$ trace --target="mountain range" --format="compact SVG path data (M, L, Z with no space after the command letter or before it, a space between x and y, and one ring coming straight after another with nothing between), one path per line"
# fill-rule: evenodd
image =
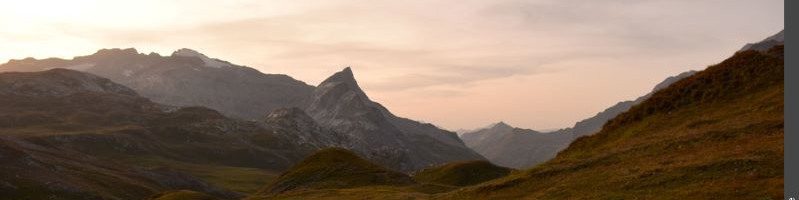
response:
M167 57L154 54L141 54L133 49L103 49L92 55L76 57L70 60L54 58L13 60L1 65L0 95L3 103L0 118L2 136L10 141L33 142L55 152L70 151L144 168L162 168L180 171L187 170L194 176L221 187L214 189L229 196L253 191L265 181L255 177L274 177L315 149L338 147L349 149L370 160L404 172L419 170L427 166L462 160L483 159L480 155L465 146L455 133L439 129L433 125L395 116L379 103L371 101L359 87L350 68L339 71L315 88L284 75L263 74L254 69L211 58L190 49L181 49ZM247 183L228 184L212 170L221 168L235 175L251 177ZM121 193L104 193L103 197L129 197L136 194ZM32 178L23 180L42 184L50 181ZM69 189L78 193L86 188Z
M0 71L30 72L58 68L70 69L87 72L106 78L135 90L141 95L158 103L177 106L201 106L211 108L231 117L248 120L256 120L275 109L295 106L304 107L314 87L285 75L275 74L264 74L252 68L231 64L225 61L210 58L193 50L187 49L179 49L170 56L161 56L155 53L145 54L139 53L134 49L104 49L87 56L80 56L70 59L51 58L39 60L31 58L10 61L0 66Z
M155 54L141 54L133 49L107 49L73 59L13 60L0 66L0 117L0 197L14 199L446 199L577 199L600 198L623 199L696 199L717 198L778 199L782 196L784 59L783 36L772 36L703 71L682 73L657 85L652 92L635 100L622 102L569 128L547 133L513 127L503 122L460 136L430 124L395 116L387 108L371 100L359 86L349 66L313 87L285 75L273 75L206 56L190 49L181 49L166 57ZM502 166L528 169L513 170Z

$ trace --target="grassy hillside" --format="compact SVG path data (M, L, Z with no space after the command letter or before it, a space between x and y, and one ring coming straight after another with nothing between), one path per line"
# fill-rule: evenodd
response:
M279 172L257 168L228 166L210 163L201 164L197 163L182 162L155 156L119 156L120 162L127 163L132 163L142 168L153 169L164 168L182 172L195 177L205 182L223 189L244 194L250 194L256 192L266 184L270 183L273 179L279 175Z
M409 176L403 173L393 171L359 157L349 150L337 148L327 148L314 153L277 178L269 185L255 195L248 198L249 200L272 199L427 199L433 194L450 191L459 188L454 184L469 184L480 181L510 169L495 166L484 161L472 161L455 163L434 167L424 172L425 183L418 183ZM488 174L471 177L454 177L458 176L472 176L479 172L487 172Z
M511 169L503 167L497 166L487 161L481 160L474 160L470 161L465 161L449 163L429 168L424 169L418 173L414 174L413 178L420 182L457 186L463 186L472 185L480 183L507 175L511 172Z
M370 162L359 157L352 152L341 148L327 148L318 151L306 158L278 177L268 186L258 193L264 195L275 194L295 190L327 189L350 188L362 186L386 185L393 186L402 186L411 185L415 183L413 179L407 175L399 172L394 171Z
M438 199L783 199L783 151L784 121L783 117L784 71L781 45L766 52L749 51L738 53L732 57L697 74L677 82L609 122L598 134L579 138L554 159L531 169L503 178L435 197Z

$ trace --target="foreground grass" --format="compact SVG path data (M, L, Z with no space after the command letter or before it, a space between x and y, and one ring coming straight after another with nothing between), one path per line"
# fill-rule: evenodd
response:
M177 161L154 156L128 156L123 159L123 162L137 165L148 168L166 168L185 173L196 177L214 186L224 189L244 194L249 194L253 193L274 179L278 174L278 172L255 168L225 166L212 164L197 164Z

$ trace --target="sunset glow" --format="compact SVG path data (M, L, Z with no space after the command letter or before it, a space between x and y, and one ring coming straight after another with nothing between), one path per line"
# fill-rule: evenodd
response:
M630 100L647 93L656 84L666 78L690 70L700 70L730 56L744 44L772 35L784 28L783 1L613 1L609 2L544 0L538 1L382 1L365 6L363 1L201 1L191 0L157 1L53 1L32 0L28 1L3 1L0 9L0 60L56 57L67 58L91 54L101 48L135 48L141 53L155 52L165 56L180 48L190 48L219 59L255 68L264 73L286 74L312 85L347 66L352 66L356 78L369 96L399 116L426 121L451 130L477 128L502 120L514 126L541 130L568 127L620 101Z

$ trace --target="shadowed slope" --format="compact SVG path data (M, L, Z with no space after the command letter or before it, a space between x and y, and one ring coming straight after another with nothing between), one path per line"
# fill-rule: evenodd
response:
M0 158L15 155L22 159L2 160L0 178L0 192L6 196L25 197L30 194L52 195L62 198L70 198L70 194L91 194L104 198L136 199L157 192L169 189L190 189L231 196L236 196L229 192L221 192L195 178L174 172L180 170L202 178L219 186L246 193L245 184L227 184L206 169L224 169L228 176L242 174L268 176L268 171L282 171L301 158L311 149L296 144L285 136L277 135L254 122L247 122L230 119L213 110L201 107L176 108L157 104L137 95L133 90L94 75L67 69L54 69L41 72L0 73L0 145L2 149L11 149L6 153L0 153ZM19 188L34 188L31 193ZM50 187L54 182L64 187ZM261 186L268 181L254 183ZM189 171L184 168L179 166L191 166ZM104 187L114 184L118 187Z
M441 199L682 199L781 199L783 187L783 112L784 70L782 56L783 46L777 46L766 52L747 51L738 53L723 62L675 83L656 93L652 97L612 120L597 134L579 138L554 159L535 168L482 184L437 197Z

